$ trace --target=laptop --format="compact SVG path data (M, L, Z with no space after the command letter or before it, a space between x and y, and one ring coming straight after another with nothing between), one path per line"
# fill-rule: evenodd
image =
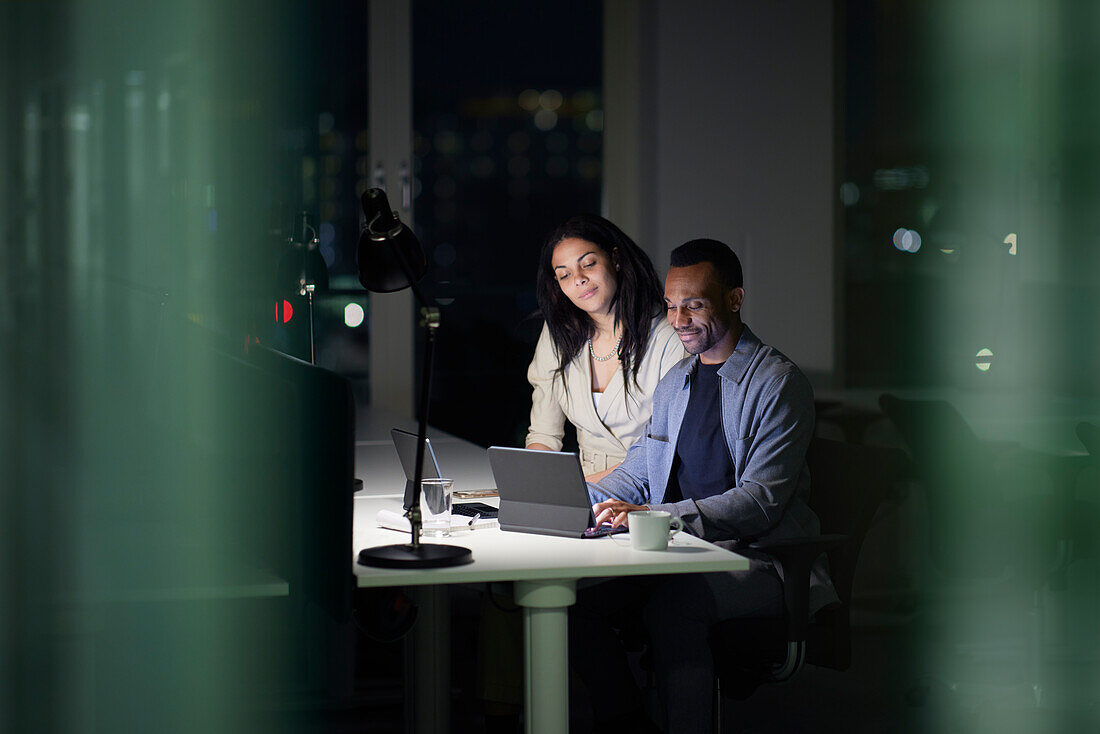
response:
M571 537L593 537L627 530L625 526L612 530L610 526L596 529L586 485L578 454L574 452L556 452L499 447L490 447L487 452L500 499L499 521L501 530Z
M415 471L417 444L417 435L394 427L391 431L391 437L406 477L403 506L407 510L412 504L412 496ZM498 509L482 502L453 502L452 507L452 514L468 517L479 515L483 518L496 518ZM441 470L430 440L426 437L422 479L445 477ZM465 490L471 492L496 494L495 490L485 489L483 490Z

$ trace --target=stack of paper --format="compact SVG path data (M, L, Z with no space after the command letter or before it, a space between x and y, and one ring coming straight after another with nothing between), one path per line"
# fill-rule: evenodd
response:
M408 519L401 513L383 509L378 512L376 518L378 526L385 528L406 532L410 532L410 525ZM470 518L452 514L451 522L452 530L492 528L500 526L496 518L479 518L471 525Z

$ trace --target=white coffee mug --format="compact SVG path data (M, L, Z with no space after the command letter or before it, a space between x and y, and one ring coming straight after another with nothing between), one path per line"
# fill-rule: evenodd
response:
M629 533L632 547L636 550L644 550L649 551L666 549L671 538L683 529L683 524L680 518L671 516L667 511L636 511L628 514Z

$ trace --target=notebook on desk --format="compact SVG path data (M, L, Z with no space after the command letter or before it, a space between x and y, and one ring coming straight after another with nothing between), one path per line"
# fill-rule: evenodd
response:
M471 516L452 515L451 522L452 531L472 530L499 527L495 515L491 518L478 513ZM390 510L380 509L375 517L378 526L406 533L410 532L410 526L408 518L401 512Z
M490 447L487 453L500 496L500 511L498 517L502 530L572 537L590 537L624 531L626 527L595 529L590 501L578 454L569 452L556 452L498 447Z
M404 494L404 506L407 510L411 506L413 484L415 477L415 469L417 445L417 435L394 427L391 431L391 437L406 477L406 484ZM452 502L452 514L471 517L477 514L484 518L492 518L497 516L497 509L479 502ZM430 440L426 438L422 479L446 477L442 472ZM469 497L492 497L497 495L496 488L472 488L460 486L456 483L455 490L456 500L460 493Z

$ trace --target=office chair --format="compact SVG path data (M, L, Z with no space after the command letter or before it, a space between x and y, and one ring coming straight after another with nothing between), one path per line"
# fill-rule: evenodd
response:
M836 427L842 434L846 443L863 444L867 430L872 424L884 419L880 411L842 403L838 401L815 401L815 414L817 418L817 424L819 428L824 424L830 424Z
M879 404L897 428L914 461L916 477L925 486L929 508L929 549L936 566L947 576L972 579L997 575L1009 567L1038 583L1045 583L1065 565L1074 474L1085 466L1080 457L1046 456L1017 447L980 441L955 408L945 401L906 400L883 394Z
M746 699L760 684L788 680L806 663L843 671L851 665L850 610L853 582L860 549L880 504L894 493L895 485L908 472L908 461L901 450L850 444L814 437L806 456L812 479L809 504L821 521L821 537L749 544L745 547L770 554L782 572L787 616L783 619L733 619L716 624L711 631L711 645L717 679L714 722L717 731L720 726L720 698ZM840 601L820 610L811 619L808 611L809 575L813 562L823 551L828 555L830 574Z

